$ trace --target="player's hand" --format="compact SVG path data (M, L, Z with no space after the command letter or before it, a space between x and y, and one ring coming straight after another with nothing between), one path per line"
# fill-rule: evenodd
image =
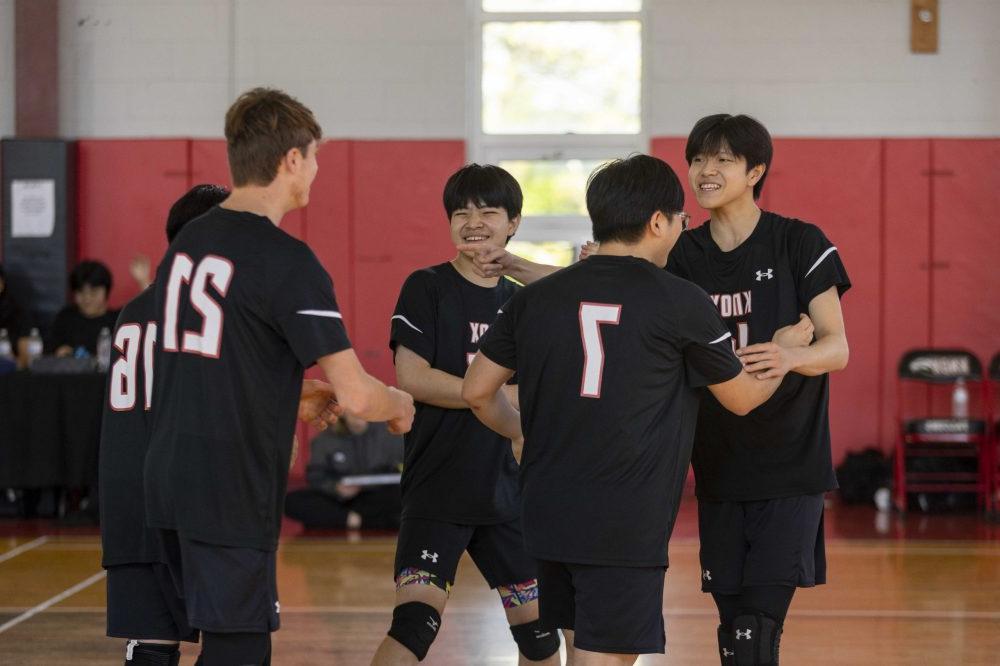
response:
M797 364L796 357L798 347L784 347L773 342L767 342L748 346L736 351L746 371L762 380L782 377L795 368Z
M305 379L303 383L298 410L298 419L319 430L324 430L329 425L335 423L343 410L336 400L336 396L331 385L322 381L310 379Z
M577 261L581 261L594 254L598 251L599 247L599 243L592 241L587 241L581 248L579 256Z
M520 412L518 387L517 385L505 384L502 388L512 406Z
M812 320L805 314L800 314L800 320L795 324L787 326L777 330L772 338L772 342L784 347L802 347L810 345L813 341L814 327Z
M354 498L361 492L361 486L346 484L338 482L335 488L336 493L340 499L346 501Z
M511 440L512 450L513 455L516 461L520 465L521 463L523 451L524 441L523 435L522 437Z
M412 395L406 392L393 387L388 387L395 397L398 403L401 414L387 422L389 432L396 434L403 434L409 431L412 427L415 411Z
M131 259L129 266L129 273L137 283L141 289L147 288L151 283L151 261L146 255L138 254Z
M481 243L457 244L458 251L473 253L473 267L478 276L486 278L501 277L511 270L517 258L503 247L497 247L487 246Z

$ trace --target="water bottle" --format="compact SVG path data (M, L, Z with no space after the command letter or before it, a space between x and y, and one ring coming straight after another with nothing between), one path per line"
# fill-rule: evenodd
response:
M958 419L963 419L968 418L968 407L969 397L964 378L959 378L955 383L952 394L952 417Z
M108 327L103 327L100 332L96 348L96 357L97 367L100 372L106 372L110 366L111 350L111 334Z
M12 345L9 337L7 329L0 329L0 359L13 360L14 357Z
M42 356L44 348L42 339L37 328L31 328L28 339L27 348L28 363L30 367L34 360Z

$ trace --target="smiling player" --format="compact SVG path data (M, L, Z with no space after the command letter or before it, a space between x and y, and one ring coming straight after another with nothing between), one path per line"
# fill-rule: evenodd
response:
M462 380L480 339L517 286L504 278L478 276L473 266L474 251L459 251L451 261L415 271L404 283L391 322L390 345L394 351L398 386L413 394L417 410L412 431L405 436L404 468L401 484L403 510L394 570L397 592L391 628L373 659L375 664L405 664L423 660L435 637L462 552L467 550L490 586L499 592L522 662L558 663L559 634L538 623L536 564L525 554L520 523L520 497L512 443L480 423L461 396ZM454 173L446 184L443 197L453 244L502 248L519 227L522 202L520 186L508 172L496 166L471 164ZM507 386L508 395L516 400L516 387Z

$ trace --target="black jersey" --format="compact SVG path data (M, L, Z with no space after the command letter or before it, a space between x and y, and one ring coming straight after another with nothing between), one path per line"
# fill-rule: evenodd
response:
M143 497L143 465L148 445L153 373L153 348L157 333L153 288L147 288L122 309L114 330L112 354L107 387L108 397L104 410L100 443L99 466L99 488L103 566L158 561L160 551L156 531L146 527Z
M689 463L699 401L695 388L728 381L742 372L729 340L730 334L706 294L693 284L677 278L640 258L596 255L526 287L505 305L482 343L481 352L492 361L518 372L524 446L522 461L523 525L528 553L538 559L618 566L666 566L667 548Z
M156 527L174 529L186 538L221 545L267 549L276 547L304 369L321 357L350 347L329 277L309 248L261 216L216 207L184 228L171 245L158 270L155 290L160 329L156 346L152 435L144 468L148 523Z
M704 392L693 459L698 497L714 500L749 501L818 493L837 488L831 457L828 409L829 375L810 377L790 372L770 400L742 418L728 411L709 392ZM754 232L738 248L724 253L711 238L709 223L683 234L670 255L667 269L708 291L732 334L736 347L770 341L777 329L798 321L800 313L807 313L811 299L835 286L841 295L851 286L837 250L816 226L763 211Z
M401 485L404 518L424 518L471 525L507 522L518 515L517 464L514 460L510 442L483 425L469 409L448 409L417 402L413 428L405 435L404 464ZM463 377L479 346L480 339L494 320L499 309L518 288L510 281L502 278L495 287L480 287L463 278L449 262L411 273L403 286L391 321L390 348L402 345L425 359L432 367L457 377Z

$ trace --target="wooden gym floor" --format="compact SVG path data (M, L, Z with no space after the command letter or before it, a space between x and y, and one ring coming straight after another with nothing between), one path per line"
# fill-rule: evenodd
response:
M830 584L798 593L793 603L782 644L782 663L791 666L832 664L855 665L1000 665L1000 525L969 515L896 516L834 505L826 513ZM97 531L59 529L47 522L0 522L0 664L121 664L123 656L122 641L104 637L105 590ZM286 527L279 553L279 586L283 628L274 635L274 664L366 664L387 628L394 598L390 575L394 546L393 535L304 534L292 524ZM643 665L716 666L715 615L711 598L700 593L694 499L685 500L673 541L664 601L669 654L640 658ZM490 590L467 558L462 563L442 629L425 663L452 666L475 664L516 664L515 653L496 594ZM181 664L192 665L198 647L186 644Z

